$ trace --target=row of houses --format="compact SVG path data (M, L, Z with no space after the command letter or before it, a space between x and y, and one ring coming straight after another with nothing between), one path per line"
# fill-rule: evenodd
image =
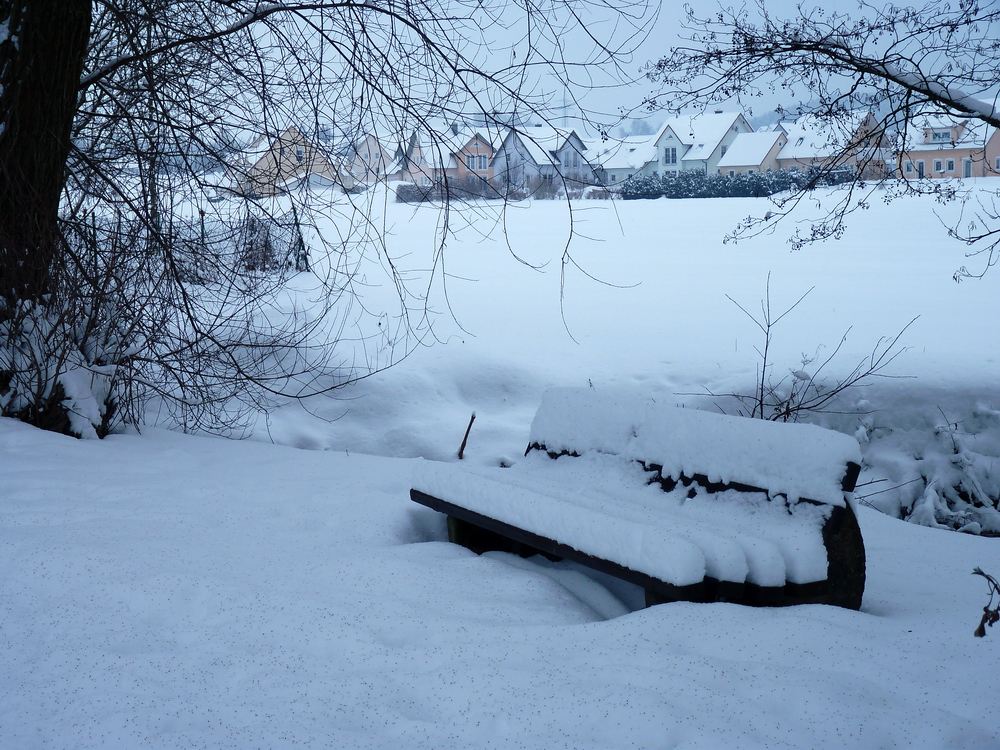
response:
M1000 137L997 130L979 121L957 117L923 117L908 125L901 146L892 144L871 112L853 113L833 123L806 116L792 122L779 122L755 131L741 112L719 110L667 119L654 135L589 143L574 130L544 126L504 128L456 123L414 130L400 143L371 133L333 145L307 136L294 125L273 138L262 138L252 145L227 179L229 188L243 194L265 196L277 194L306 182L353 191L381 181L397 180L422 185L486 185L508 194L512 190L536 192L547 184L574 187L597 185L613 188L630 177L667 176L686 170L732 175L781 170L809 170L828 166L835 154L841 154L836 166L869 177L893 175L905 178L959 178L1000 174Z
M379 181L403 181L428 186L447 181L453 185L471 184L532 188L541 183L589 185L603 184L599 166L588 158L587 151L592 151L574 131L545 126L500 130L494 126L475 127L456 123L433 129L414 130L401 144L369 134L339 147L324 144L292 125L272 138L260 138L248 148L222 181L221 187L244 194L264 197L278 194L306 183L321 186L334 185L351 192Z
M908 179L929 178L967 178L1000 174L1000 131L970 117L924 116L908 124L903 138L891 139L870 112L854 113L832 123L808 115L791 122L780 122L754 131L741 113L717 111L695 117L676 117L665 122L657 134L649 138L627 139L604 148L596 158L611 185L633 176L667 176L681 170L692 169L731 176L781 170L795 171L828 168L836 156L836 167L871 178L889 175Z

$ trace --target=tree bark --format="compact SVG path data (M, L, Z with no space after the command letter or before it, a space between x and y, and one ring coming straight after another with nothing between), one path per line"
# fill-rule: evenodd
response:
M58 221L59 203L66 179L66 165L71 143L71 131L79 100L79 87L87 52L92 16L91 0L0 0L0 320L10 314L18 301L37 301L50 292L54 267L59 259L60 237Z

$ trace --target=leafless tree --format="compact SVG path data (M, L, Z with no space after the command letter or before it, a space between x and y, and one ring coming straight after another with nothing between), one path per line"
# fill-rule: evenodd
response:
M260 408L272 399L311 395L352 382L399 361L426 334L425 279L417 287L391 255L364 199L350 198L351 175L331 167L334 190L295 190L262 199L250 187L255 176L243 155L251 143L282 151L280 136L291 126L330 161L369 132L397 144L419 129L434 133L432 123L477 115L486 128L501 128L508 112L547 114L546 80L572 87L595 65L612 68L629 51L652 17L643 0L535 0L515 6L496 0L5 0L0 3L0 414L72 434L105 433L122 421L137 423L155 406L186 427L219 429L239 425L239 413ZM289 289L309 270L309 308L290 302ZM374 305L365 295L377 270L385 293ZM611 13L609 32L602 36L593 13ZM441 273L442 236L433 275ZM223 189L229 199L212 203Z
M874 200L905 193L932 193L944 201L965 200L962 220L946 227L951 235L969 246L968 254L982 256L975 272L963 267L956 272L955 280L982 273L997 261L1000 244L1000 203L967 193L953 181L891 179L885 166L894 164L913 144L906 125L921 117L947 116L1000 127L997 93L1000 82L1000 8L995 3L963 0L953 3L928 2L914 7L859 1L850 13L801 4L789 18L775 16L761 0L753 4L721 7L713 14L701 16L688 8L684 41L647 69L649 77L662 85L661 93L645 102L648 108L674 111L736 101L749 111L763 98L780 98L779 115L809 115L832 127L832 153L813 174L814 184L850 164L857 178L845 186L825 219L792 237L796 244L838 236L844 230L844 216ZM804 193L776 200L777 209L743 223L732 235L736 238L765 230L789 212ZM861 144L848 131L836 132L853 112L872 111L877 122ZM995 165L983 165L990 174Z

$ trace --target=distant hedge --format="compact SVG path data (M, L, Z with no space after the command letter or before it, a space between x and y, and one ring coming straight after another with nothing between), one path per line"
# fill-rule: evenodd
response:
M443 196L443 192L438 185L418 185L410 183L401 183L396 188L396 201L400 203L416 203L432 201L440 201Z
M656 176L630 177L623 182L620 191L622 199L690 198L741 197L764 197L785 191L817 186L838 184L853 179L853 174L846 170L831 172L823 175L811 186L815 173L795 172L783 170L734 175L708 174L694 170L680 171L674 176Z
M502 196L493 184L479 177L474 176L463 179L456 179L436 182L430 185L420 185L409 183L400 183L396 189L396 201L400 203L440 202L453 201L465 201L481 198L497 198Z

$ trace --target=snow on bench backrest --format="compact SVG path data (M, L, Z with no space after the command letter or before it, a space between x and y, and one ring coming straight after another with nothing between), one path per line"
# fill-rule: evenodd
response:
M860 447L852 437L813 425L771 422L658 404L649 399L620 395L602 395L592 389L558 388L547 391L531 425L530 444L542 446L549 452L581 454L590 451L617 454L624 458L662 466L662 476L675 479L705 475L711 482L745 484L793 499L805 498L842 507L845 503L842 483L848 463L860 464Z

